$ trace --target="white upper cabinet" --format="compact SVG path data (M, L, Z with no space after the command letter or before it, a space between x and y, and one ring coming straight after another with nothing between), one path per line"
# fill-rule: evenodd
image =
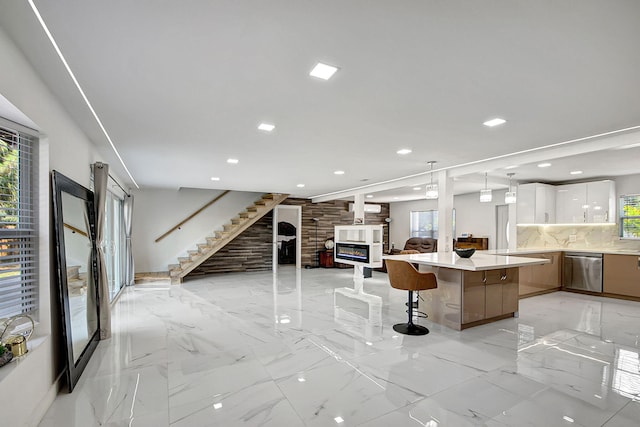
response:
M556 222L556 194L554 186L540 183L531 183L529 184L523 184L518 186L517 203L517 222L520 224L551 224Z
M587 222L592 223L615 223L616 217L615 213L616 201L615 185L614 181L608 180L587 183Z
M579 183L577 184L571 184L556 186L556 222L561 224L570 223L587 223L585 207L587 203L587 192L585 183Z
M592 182L562 185L556 187L556 223L615 223L615 183L610 180Z

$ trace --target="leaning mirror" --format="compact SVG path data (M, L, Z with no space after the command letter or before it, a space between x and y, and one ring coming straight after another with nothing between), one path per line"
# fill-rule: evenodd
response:
M54 195L53 199L56 242L58 288L62 319L62 332L66 347L67 378L69 390L71 392L87 364L99 341L99 311L97 297L97 278L95 240L94 197L93 192L58 172L53 171L52 178Z

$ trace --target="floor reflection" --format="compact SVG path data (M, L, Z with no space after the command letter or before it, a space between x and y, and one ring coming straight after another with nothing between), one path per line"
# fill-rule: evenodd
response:
M547 426L551 425L614 426L636 425L640 415L640 322L640 303L559 292L520 300L520 316L458 332L421 318L417 320L432 331L426 336L413 337L396 334L391 325L406 321L406 292L391 288L386 275L378 272L364 281L364 292L353 288L353 270L280 268L278 274L262 273L215 275L176 286L127 288L114 306L113 339L101 342L73 394L59 396L40 425L45 426L131 425L147 426L265 425L322 426L359 425L367 427L397 425L462 426Z

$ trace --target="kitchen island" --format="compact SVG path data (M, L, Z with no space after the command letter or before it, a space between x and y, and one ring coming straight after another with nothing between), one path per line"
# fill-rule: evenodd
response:
M407 261L418 265L421 271L433 271L437 276L438 288L420 293L424 300L420 304L420 311L426 312L432 321L457 330L463 329L518 315L519 283L519 267L546 264L550 260L516 256L491 254L484 252L477 252L470 258L461 258L453 251L404 255L390 255L383 258Z

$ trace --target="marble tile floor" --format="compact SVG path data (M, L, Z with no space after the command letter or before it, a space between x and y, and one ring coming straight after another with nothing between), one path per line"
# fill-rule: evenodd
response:
M377 272L364 283L367 298L351 298L333 290L352 286L352 270L330 269L299 270L282 267L276 276L270 272L213 275L174 286L153 283L127 288L113 307L113 338L101 342L73 394L60 393L42 421L40 426L338 426L608 426L640 426L640 303L561 292L520 300L520 317L508 319L459 332L419 319L432 333L418 337L396 334L390 326L406 320L406 293L390 287L385 274Z

